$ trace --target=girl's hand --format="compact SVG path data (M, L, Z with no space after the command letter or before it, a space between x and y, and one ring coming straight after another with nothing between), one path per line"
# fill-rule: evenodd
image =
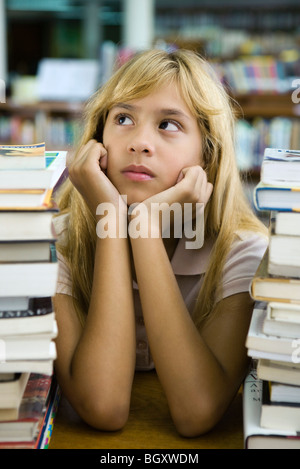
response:
M174 186L163 193L167 196L169 204L173 198L177 198L177 202L184 203L189 203L194 204L199 203L206 205L212 193L213 189L213 185L207 181L207 176L205 172L202 167L197 165L197 166L188 167L183 169L180 174L178 178L177 182Z
M81 147L75 158L70 163L68 166L70 180L82 196L93 214L95 215L97 207L100 203L109 202L113 204L116 208L119 203L119 193L104 172L107 167L107 152L103 145L95 140L90 140L87 144Z
M145 200L144 203L148 205L152 203L167 203L170 205L176 202L181 204L188 203L194 204L199 203L206 205L212 193L213 185L207 181L207 177L205 172L202 167L197 165L197 166L188 167L183 169L182 170L175 185Z
M190 204L189 208L192 210L188 211L192 218L195 218L200 207L202 215L205 207L213 191L213 185L207 181L207 177L205 171L199 166L193 166L182 169L176 184L170 188L155 195L145 200L143 204L148 209L140 211L142 207L136 206L132 213L132 216L143 213L148 215L147 223L150 223L151 229L151 233L159 232L161 234L164 230L170 228L162 226L163 212L169 212L168 215L170 215L170 207L175 203L180 203L183 215L184 204ZM158 207L160 211L160 217L155 216L153 220L152 216L154 207ZM152 226L159 221L159 226Z

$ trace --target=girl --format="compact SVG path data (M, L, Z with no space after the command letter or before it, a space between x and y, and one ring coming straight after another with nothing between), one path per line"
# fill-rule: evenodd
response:
M190 51L167 52L154 50L138 54L121 68L92 99L87 108L85 129L80 147L69 167L69 179L62 188L59 201L60 215L55 221L59 237L57 246L60 265L60 275L54 304L58 325L56 373L63 392L81 417L92 426L104 430L116 430L123 427L128 417L134 370L155 368L166 395L171 415L179 433L190 438L208 431L218 422L239 388L247 370L248 362L245 343L253 306L249 293L249 284L268 244L265 229L253 214L245 199L234 155L234 120L229 98L205 61ZM201 204L204 209L204 245L195 249L187 249L185 234L177 238L172 230L169 238L162 235L161 217L151 217L151 207L161 203L162 211L174 204ZM104 217L100 207L112 207L118 235L105 237L96 232ZM124 237L124 227L138 221L148 228L147 236L134 236L132 230ZM136 209L128 211L133 203Z

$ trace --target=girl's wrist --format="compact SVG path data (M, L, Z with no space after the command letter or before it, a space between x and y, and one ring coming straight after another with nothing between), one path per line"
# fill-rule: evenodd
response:
M157 212L152 204L140 203L134 207L130 206L128 213L128 233L129 237L135 239L140 237L143 238L160 238L162 234L161 214Z
M106 238L119 239L128 237L128 228L127 207L122 200L120 203L106 202L101 203L97 206L96 213L96 232L98 238Z

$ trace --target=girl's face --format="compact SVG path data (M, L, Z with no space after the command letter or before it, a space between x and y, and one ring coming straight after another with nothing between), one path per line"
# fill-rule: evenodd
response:
M171 84L159 89L145 97L140 99L117 103L109 112L103 134L103 143L108 152L107 175L121 195L126 195L128 205L144 200L175 185L182 169L191 166L202 165L202 136L195 117L191 114L176 85Z

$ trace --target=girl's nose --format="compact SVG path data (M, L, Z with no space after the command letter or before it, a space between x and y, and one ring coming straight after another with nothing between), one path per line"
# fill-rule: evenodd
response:
M149 135L142 133L144 134L138 133L140 134L137 134L133 137L128 145L128 152L135 155L142 154L146 156L152 156L154 153L154 145L151 141L151 139Z

